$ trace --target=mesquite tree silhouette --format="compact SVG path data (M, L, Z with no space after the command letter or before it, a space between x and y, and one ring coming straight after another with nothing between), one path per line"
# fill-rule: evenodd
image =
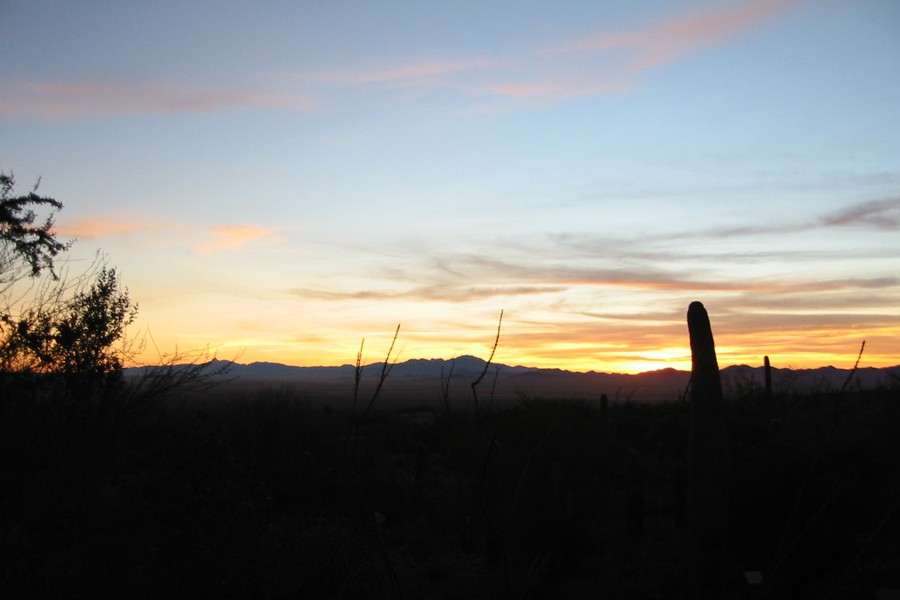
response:
M54 274L54 260L58 254L68 249L71 244L60 242L52 230L55 213L63 208L62 203L52 198L37 195L37 184L29 194L15 196L13 190L15 182L12 174L0 173L0 290L6 290L13 283L26 276L36 277L46 270ZM49 209L50 213L40 224L36 224L37 214L34 210Z
M53 228L55 214L64 207L58 200L37 195L36 187L26 195L15 195L13 175L0 174L0 333L0 370L7 384L20 385L23 376L58 374L70 393L81 396L120 374L126 357L125 330L136 319L137 307L121 285L116 270L106 266L100 257L85 272L72 277L66 267L59 273L55 263L61 253L69 249L72 242L61 242ZM50 211L43 220L38 220L38 211Z

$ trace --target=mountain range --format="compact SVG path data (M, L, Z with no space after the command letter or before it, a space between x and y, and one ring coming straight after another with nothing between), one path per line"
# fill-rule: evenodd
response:
M596 398L605 393L612 399L647 401L676 400L684 394L691 373L670 368L636 374L581 372L491 363L479 388L500 397ZM301 367L268 362L239 363L214 359L202 368L205 373L226 372L216 377L246 384L280 384L320 390L336 386L345 389L355 384L355 365ZM387 382L397 384L385 386L385 393L404 387L410 393L441 392L442 381L458 394L485 372L485 360L472 356L461 356L454 359L414 359L391 364ZM850 379L850 389L870 389L900 385L900 366L885 368L860 368L855 371L828 366L815 369L772 369L773 385L777 393L813 391L826 392L839 390ZM763 367L740 365L721 369L724 391L735 393L761 387L764 379ZM381 374L385 363L374 363L363 366L361 386L372 386ZM139 367L124 370L127 377L145 375L160 367ZM186 369L192 365L182 365L169 368Z

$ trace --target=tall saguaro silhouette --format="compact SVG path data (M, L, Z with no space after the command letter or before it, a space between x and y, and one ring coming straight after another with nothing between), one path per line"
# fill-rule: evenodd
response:
M724 401L713 336L707 311L700 302L692 302L689 307L687 317L692 357L691 405L692 409L688 459L688 509L692 553L691 584L693 598L715 598L720 596L724 573L728 504L728 464L724 417Z

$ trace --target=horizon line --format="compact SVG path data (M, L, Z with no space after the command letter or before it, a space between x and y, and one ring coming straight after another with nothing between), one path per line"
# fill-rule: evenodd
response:
M186 362L169 365L161 364L146 364L124 367L123 371L159 367L174 366L201 365L219 362L240 366L265 365L272 365L300 369L338 369L348 367L355 368L354 363L331 364L299 365L273 361L253 361L246 363L242 363L237 360L222 359L212 355L208 360L194 363ZM673 367L665 367L636 372L590 370L576 370L559 367L540 367L521 364L508 364L500 362L490 361L490 365L514 369L521 368L542 371L559 371L577 374L638 375L668 371L690 373L692 369L680 369ZM900 363L881 367L873 366L865 366L839 367L831 364L814 367L771 366L772 370L791 371L814 371L824 369L833 369L843 371L855 371L867 369L882 370L900 369ZM421 357L392 362L392 365L400 365L415 361L443 362L447 363L462 359L474 359L487 364L485 359L469 354L465 354L450 358L431 358ZM763 369L765 364L753 365L745 363L719 365L719 372L729 368L744 367L755 369ZM365 368L378 365L383 365L385 361L376 361L362 364L361 368Z

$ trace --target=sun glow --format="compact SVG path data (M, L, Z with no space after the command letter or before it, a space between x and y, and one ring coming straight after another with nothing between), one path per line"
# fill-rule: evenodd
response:
M635 340L635 336L612 340L605 336L603 345L586 341L555 342L542 335L533 340L516 329L521 325L510 317L504 324L494 359L495 364L518 365L585 372L636 373L666 369L691 370L691 358L687 328L678 321L672 328L683 332L665 337L654 334L652 340ZM211 347L219 358L246 363L257 361L274 362L302 366L335 366L352 363L364 337L366 362L382 361L394 331L387 330L363 335L337 323L319 322L316 327L297 328L302 334L290 335L291 328L276 332L267 329L261 320L252 334L208 325L208 330L220 332L207 338L193 337L198 348ZM852 366L862 340L859 331L832 332L838 339L826 345L822 340L810 339L804 331L782 331L777 339L757 339L753 335L739 336L750 345L739 345L730 333L716 334L717 323L713 320L713 330L718 342L717 353L720 367L744 364L752 366L762 365L764 355L768 355L775 366L783 368L816 368L829 365L844 368ZM416 358L451 359L465 354L488 359L496 331L487 326L483 331L434 327L429 330L414 330L401 324L396 350L401 361ZM861 362L862 366L885 367L900 364L900 359L890 351L893 340L882 337L870 338ZM157 348L186 347L187 340L176 331L154 331L156 346L146 347L136 363L151 363L158 358ZM583 336L587 339L600 337L595 330Z

